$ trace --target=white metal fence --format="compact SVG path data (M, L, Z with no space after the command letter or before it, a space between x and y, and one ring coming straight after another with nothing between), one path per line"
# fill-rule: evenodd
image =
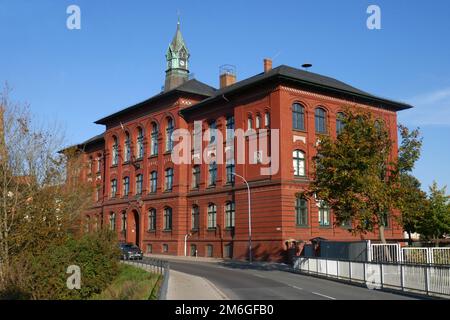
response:
M369 261L376 262L382 262L422 264L450 265L450 248L442 248L408 247L401 248L399 244L370 244L369 249Z
M387 289L400 290L404 292L408 292L445 297L450 299L450 266L405 264L384 262L363 262L345 261L308 257L296 257L294 261L294 270L298 272L317 275L363 284L372 289Z

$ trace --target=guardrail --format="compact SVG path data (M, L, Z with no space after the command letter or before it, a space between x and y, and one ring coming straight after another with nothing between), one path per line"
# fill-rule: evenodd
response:
M386 289L397 290L405 292L422 294L450 298L450 266L423 264L405 264L382 262L362 262L305 257L295 257L293 268L295 272L310 274L366 285L370 289Z
M144 257L143 260L128 260L122 261L123 263L136 266L141 268L149 272L158 274L163 277L163 281L160 287L158 294L158 300L167 300L168 283L170 275L170 265L168 261L161 260Z

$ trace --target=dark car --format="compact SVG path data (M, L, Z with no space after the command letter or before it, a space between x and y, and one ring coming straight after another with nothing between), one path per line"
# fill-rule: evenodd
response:
M140 249L139 247L134 244L126 244L122 243L120 244L121 254L121 259L126 260L142 260L143 258L143 253Z

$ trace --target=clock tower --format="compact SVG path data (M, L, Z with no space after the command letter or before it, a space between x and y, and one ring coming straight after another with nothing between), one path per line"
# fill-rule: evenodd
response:
M189 71L188 66L190 54L186 46L180 30L180 22L177 22L177 28L176 33L171 43L168 48L166 55L167 66L166 73L166 77L165 82L164 91L168 91L174 89L188 80Z

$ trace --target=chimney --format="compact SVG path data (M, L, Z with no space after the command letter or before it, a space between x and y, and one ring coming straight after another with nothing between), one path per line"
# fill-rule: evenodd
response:
M267 58L265 59L264 60L264 72L266 73L270 71L271 69L272 71L272 60Z
M220 68L220 88L224 88L233 84L236 83L236 67L232 65L222 65Z

